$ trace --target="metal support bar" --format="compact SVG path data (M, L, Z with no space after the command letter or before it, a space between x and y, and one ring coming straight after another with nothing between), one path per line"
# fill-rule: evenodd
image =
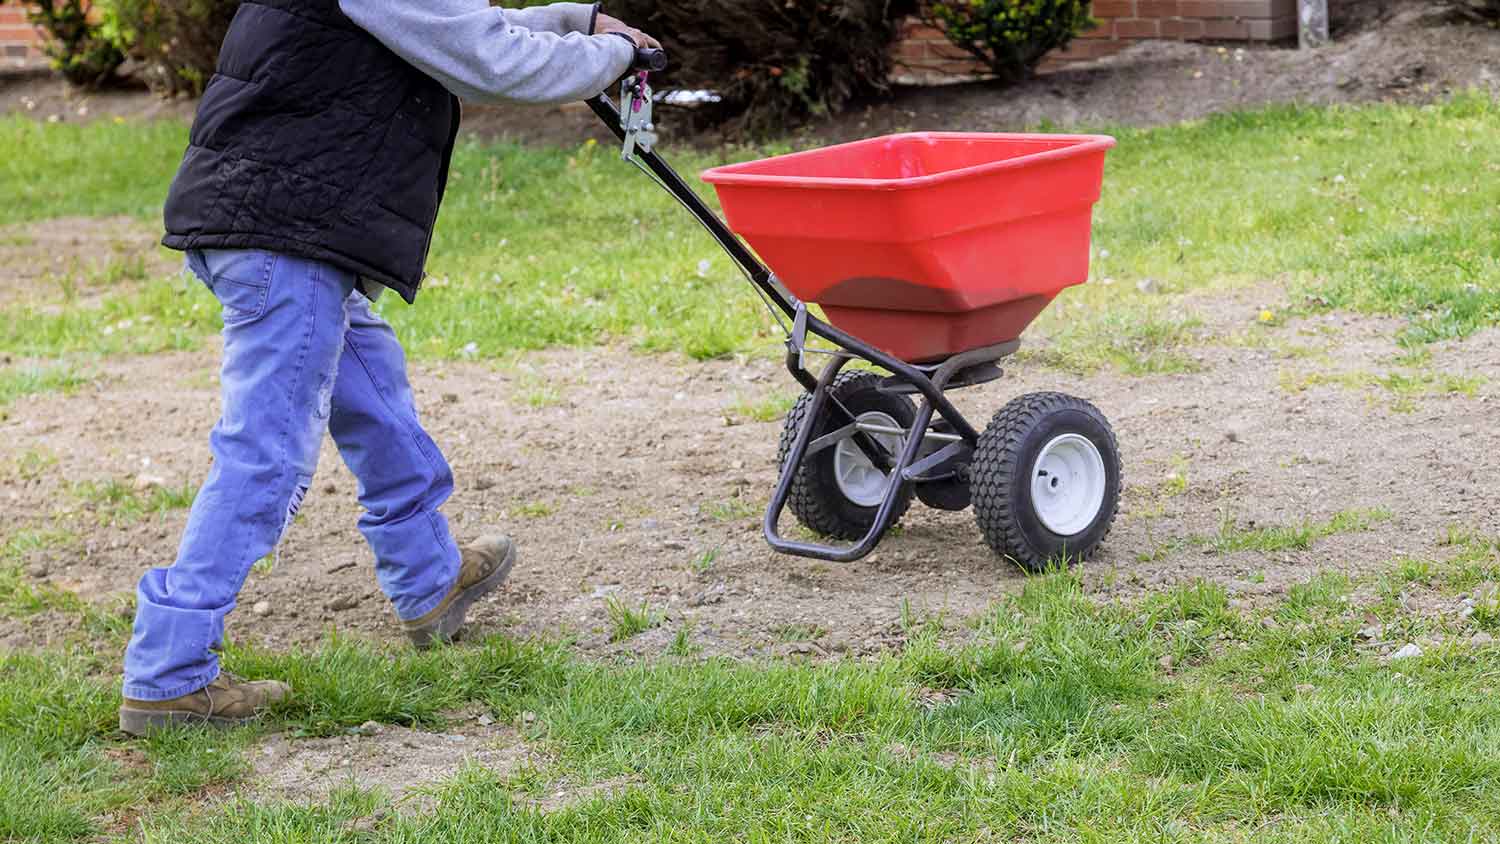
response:
M856 423L858 430L869 433L904 437L909 433L909 429L888 426L869 423ZM925 440L949 443L962 441L962 437L955 434L950 434L931 431L925 433Z
M860 433L907 437L911 429L893 427L856 421L841 427L812 441L806 456L810 457ZM924 441L933 441L947 443L963 442L959 435L928 431L924 437Z
M973 450L967 443L957 441L923 458L903 471L903 479L912 482L923 482L942 479L952 476L959 464L966 464L972 458Z
M824 369L812 394L811 404L783 465L777 487L768 506L763 523L763 532L768 543L777 552L838 562L852 562L865 556L873 549L895 521L898 502L908 482L905 478L906 471L916 460L925 442L924 434L932 422L934 410L930 403L918 407L917 417L903 444L900 454L890 470L886 491L870 529L864 537L853 545L844 547L791 540L781 536L777 526L789 498L796 472L806 458L821 411L830 397L829 391L839 372L847 362L847 358L837 358Z

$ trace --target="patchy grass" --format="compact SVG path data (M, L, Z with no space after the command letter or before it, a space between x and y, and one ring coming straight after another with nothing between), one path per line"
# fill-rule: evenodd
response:
M88 377L65 365L0 369L0 412L20 397L53 392L71 393L90 381Z
M1282 370L1277 378L1283 392L1300 393L1317 386L1332 385L1347 389L1365 391L1373 395L1380 394L1389 400L1389 407L1396 412L1415 412L1418 398L1436 396L1460 396L1474 399L1488 382L1484 376L1437 372L1425 368L1412 371L1393 370L1383 375L1364 371L1348 372L1297 372Z
M126 481L112 479L104 482L86 481L76 483L71 490L85 508L93 512L102 523L132 523L151 515L159 516L169 511L191 508L198 488L190 483L177 486L151 485L143 488Z
M798 394L779 393L756 400L740 400L730 408L729 417L735 420L748 420L761 423L779 422L788 414L798 399Z
M476 704L523 730L551 761L507 779L479 768L460 769L432 790L433 808L390 812L389 797L353 788L320 803L196 802L203 789L236 781L254 731L165 734L147 741L126 741L112 731L117 695L94 651L0 657L0 836L65 841L107 836L107 816L133 816L128 835L150 841L494 840L559 841L599 840L1142 841L1241 841L1485 840L1500 834L1492 808L1500 790L1500 700L1492 693L1500 647L1468 648L1454 620L1403 616L1403 630L1445 640L1393 672L1356 643L1364 612L1346 601L1353 585L1334 574L1300 585L1277 607L1237 609L1221 586L1198 582L1135 602L1095 602L1072 574L1041 576L973 621L966 645L940 645L940 627L914 619L904 647L879 658L816 663L714 659L621 664L578 660L558 647L499 638L422 653L335 638L318 648L277 654L231 646L225 664L245 677L285 677L299 690L265 727L307 735L340 735L368 720L441 729L444 712ZM520 797L605 782L624 783L547 813ZM684 654L692 650L686 626L676 636Z
M693 558L690 563L690 568L693 573L699 576L704 576L712 571L718 558L720 551L719 546L704 551Z
M516 517L528 519L540 519L551 515L556 512L557 506L553 503L545 501L529 501L518 504L511 508L511 514Z
M714 521L723 522L733 522L744 521L762 513L763 507L738 495L725 499L709 502L701 506L701 513Z
M1171 128L1119 131L1120 144L1112 154L1094 240L1101 249L1095 275L1126 280L1152 277L1166 292L1262 280L1286 273L1295 296L1311 308L1342 308L1407 317L1409 325L1400 338L1408 345L1464 336L1500 320L1500 288L1489 282L1500 273L1500 232L1483 223L1493 212L1492 184L1500 161L1500 104L1478 93L1420 109L1393 106L1316 108L1284 107L1221 115ZM1141 305L1132 286L1118 284L1112 297L1098 286L1073 300L1091 305L1115 299ZM1087 315L1071 312L1050 315L1043 325Z
M1078 374L1086 374L1112 365L1130 375L1175 374L1201 371L1202 366L1187 350L1206 339L1201 321L1194 319L1157 319L1135 311L1118 311L1098 318L1085 318L1059 327L1048 335L1046 345L1036 350L1025 350L1021 357Z
M1267 326L1309 309L1341 308L1406 317L1401 341L1408 346L1467 334L1500 321L1500 232L1492 224L1492 184L1500 154L1500 106L1476 93L1431 106L1279 107L1159 128L1117 130L1095 230L1095 283L1067 291L1037 322L1031 356L1071 371L1111 366L1135 374L1189 372L1199 367L1191 348L1207 339L1181 295L1283 278L1295 305L1272 311ZM429 285L417 309L383 296L380 306L416 358L495 358L517 349L616 342L647 350L678 350L698 359L769 350L778 331L728 262L681 209L605 148L587 143L571 151L465 141L457 149L447 198L432 247ZM0 188L12 199L0 213L0 224L72 214L155 216L186 138L179 124L44 125L13 116L0 121ZM52 312L11 305L0 320L0 352L40 356L76 351L149 352L190 347L217 328L217 310L199 284L160 281L106 295L100 307ZM675 155L683 172L784 148ZM123 264L115 272L127 277L138 268Z
M1302 522L1291 525L1240 527L1228 512L1224 513L1219 533L1201 542L1218 554L1250 550L1265 553L1274 553L1290 550L1306 550L1317 540L1340 534L1369 531L1374 524L1391 520L1393 514L1382 509L1368 510L1350 510L1339 512L1325 522Z
M66 548L77 540L76 536L66 531L29 529L9 532L0 546L0 615L11 617L22 617L53 609L79 611L84 605L76 595L33 583L22 571L22 566L38 553Z
M780 627L774 632L777 640L783 642L807 642L814 641L826 635L828 631L815 624L809 623L795 623Z
M610 642L625 641L662 624L665 619L664 614L651 608L645 601L638 607L629 606L612 595L606 601L606 608L611 627Z

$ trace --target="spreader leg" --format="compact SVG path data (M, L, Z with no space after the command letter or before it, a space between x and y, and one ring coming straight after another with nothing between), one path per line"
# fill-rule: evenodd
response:
M838 562L850 562L868 555L905 511L911 499L911 485L905 476L926 444L933 415L932 405L925 403L902 412L912 417L894 459L876 439L862 431L855 431L849 439L855 441L887 479L868 529L851 546L835 546L787 539L779 534L778 523L802 475L802 484L814 484L817 489L802 488L798 495L825 495L838 501L817 502L827 505L827 511L819 513L830 521L823 531L841 535L870 518L867 506L874 500L844 501L838 490L819 480L821 464L809 467L807 463L815 436L825 425L826 415L837 410L853 422L853 414L839 404L834 392L847 389L865 373L852 373L843 380L838 377L848 358L839 357L829 364L815 381L790 445L783 449L780 478L767 511L763 528L768 543L778 552ZM819 460L837 461L839 456L827 453ZM849 507L862 516L845 515ZM799 510L799 518L806 521L807 514ZM907 401L886 396L884 400ZM866 397L876 391L866 390Z

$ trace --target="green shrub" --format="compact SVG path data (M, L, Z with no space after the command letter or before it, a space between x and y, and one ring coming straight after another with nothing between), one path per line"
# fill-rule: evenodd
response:
M1079 33L1093 24L1090 14L1090 0L921 0L920 15L924 21L941 29L952 43L982 61L1000 82L1013 83L1030 77L1047 52L1064 47Z
M834 112L856 97L886 90L891 58L890 53L900 15L908 10L894 0L671 0L610 0L605 10L661 39L673 63L664 80L673 87L713 90L723 98L720 103L696 111L710 122L732 121L739 127L757 132L777 129L813 116Z
M28 21L44 30L50 39L44 48L55 68L70 82L77 85L94 86L109 79L124 60L124 56L101 32L101 27L92 20L93 5L91 0L57 0L29 6Z
M141 63L140 75L152 90L168 95L184 94L195 95L201 94L216 65L218 52L240 0L103 0L104 31L117 48Z

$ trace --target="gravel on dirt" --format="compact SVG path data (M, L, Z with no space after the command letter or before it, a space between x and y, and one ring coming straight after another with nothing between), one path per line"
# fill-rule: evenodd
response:
M424 363L412 367L418 404L460 479L447 511L460 538L501 528L519 539L520 561L511 581L470 613L477 633L573 638L580 653L649 656L667 651L680 630L701 653L740 655L786 653L787 630L813 631L805 656L871 653L900 645L902 608L959 621L985 611L997 597L1025 585L1021 572L993 557L969 514L913 508L902 530L861 563L838 565L771 554L759 534L759 516L774 482L778 422L715 425L733 406L791 389L772 360L757 358L700 363L615 349L527 353L528 375L558 385L559 403L535 408L520 398L510 369L480 362ZM1399 405L1377 387L1353 388L1328 377L1298 392L1284 386L1308 374L1387 372L1397 355L1398 320L1328 313L1273 326L1256 325L1256 313L1283 294L1273 287L1193 296L1179 303L1214 339L1192 349L1201 371L1128 379L1108 370L1085 376L1018 364L999 382L954 394L960 406L981 422L1020 392L1061 389L1090 399L1115 423L1127 468L1122 516L1098 558L1079 569L1089 592L1101 598L1134 595L1202 578L1223 583L1236 601L1256 603L1330 568L1355 577L1383 571L1399 556L1442 558L1449 525L1494 532L1500 454L1491 420L1500 373L1500 329L1433 346L1432 370L1484 379L1477 395L1429 395ZM11 497L16 524L78 518L71 484L133 477L144 460L172 487L199 482L208 468L207 434L217 414L217 348L101 361L98 378L73 393L23 396L0 424L0 497ZM401 642L397 621L376 587L370 555L357 531L356 485L330 445L323 454L319 482L269 570L251 573L229 635L275 648L321 640L335 630ZM22 562L48 584L111 606L127 606L143 570L171 562L187 511L85 526L78 543L37 550ZM1366 531L1332 535L1299 550L1216 552L1181 540L1214 536L1225 522L1266 526L1321 522L1352 509L1390 511ZM668 623L633 638L611 642L610 601L666 614ZM0 643L35 647L78 623L60 615L54 623L0 621ZM41 474L18 469L29 451L57 460ZM492 478L496 485L480 489L467 478ZM467 397L458 405L440 399L453 391ZM647 432L623 440L617 430ZM257 616L262 601L276 612Z

